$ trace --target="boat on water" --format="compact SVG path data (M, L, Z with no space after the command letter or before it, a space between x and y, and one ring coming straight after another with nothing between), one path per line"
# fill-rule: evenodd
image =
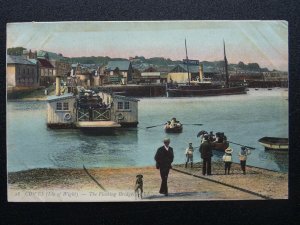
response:
M262 137L257 141L265 147L265 150L288 150L288 138L269 137L268 137Z
M164 128L166 133L181 133L183 129L183 125L174 117L173 119L172 117L172 120L167 122Z
M168 133L181 133L183 129L182 125L174 127L170 128L172 127L165 127L165 132Z
M211 96L228 95L247 94L246 90L244 86L236 87L230 87L226 88L212 85L209 87L205 87L200 84L199 85L191 86L187 85L179 86L176 88L169 88L168 91L168 97L183 97L204 96Z
M225 149L229 147L229 141L228 143L227 138L224 133L225 132L217 132L216 135L213 135L213 133L211 130L210 135L207 131L203 130L197 134L197 137L201 137L201 142L204 135L208 135L208 139L213 149L214 150L218 151L225 152Z
M228 64L226 56L225 47L225 42L224 44L224 52L225 76L226 80L225 81L225 85L222 85L210 82L207 82L203 76L203 65L198 66L200 67L199 76L199 81L195 83L196 82L191 82L189 68L190 61L188 58L187 51L186 42L185 40L186 58L185 62L188 76L188 81L186 84L176 85L171 84L167 85L167 97L182 97L205 96L211 96L230 95L247 94L246 86L243 85L231 87L229 83Z
M213 150L225 152L225 149L229 147L229 142L225 141L221 142L213 142L211 143Z

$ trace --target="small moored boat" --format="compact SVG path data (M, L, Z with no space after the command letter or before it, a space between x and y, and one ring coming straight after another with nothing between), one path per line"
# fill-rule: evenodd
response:
M288 150L288 138L269 137L268 137L264 137L260 139L257 141L265 147L265 150Z

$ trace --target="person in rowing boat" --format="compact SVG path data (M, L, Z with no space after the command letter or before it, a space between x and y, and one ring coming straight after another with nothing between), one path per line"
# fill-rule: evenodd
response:
M169 129L170 127L171 122L170 121L166 121L168 122L165 124L165 129Z
M178 120L176 118L172 118L171 122L170 123L170 128L174 128L182 126L181 125L180 121L176 121Z
M251 154L250 149L248 149L244 146L242 146L240 152L239 151L239 156L241 168L243 172L244 176L246 173L246 164L247 156Z
M210 131L209 138L209 140L211 143L215 141L216 139L215 134L214 136L213 131Z
M189 142L189 144L188 148L186 148L185 154L186 156L186 160L185 167L186 169L189 161L191 162L191 168L193 168L193 155L194 149L191 142L190 144Z
M176 118L172 118L170 124L170 128L172 128L176 127Z
M198 138L199 136L200 140L200 144L202 144L204 140L204 135L207 134L208 134L205 130L201 130L197 135Z

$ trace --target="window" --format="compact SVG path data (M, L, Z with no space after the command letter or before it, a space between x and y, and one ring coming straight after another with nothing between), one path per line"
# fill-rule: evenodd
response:
M125 109L130 109L130 105L129 102L125 102L124 110Z
M69 110L69 106L68 102L57 102L56 105L56 110L64 111L68 111Z
M56 110L62 110L62 102L57 102L56 105Z
M69 102L64 102L63 105L63 110L69 110L68 103Z
M118 102L117 109L123 109L123 102Z

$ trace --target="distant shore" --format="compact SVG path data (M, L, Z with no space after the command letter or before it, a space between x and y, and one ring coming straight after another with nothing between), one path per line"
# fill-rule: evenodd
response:
M174 165L170 173L168 182L169 186L169 196L164 196L159 194L160 178L159 171L154 167L108 168L66 169L35 169L8 173L8 200L11 201L77 201L132 201L141 200L136 198L134 193L135 177L138 174L143 174L144 178L144 196L143 201L178 201L185 200L189 201L200 200L239 200L262 199L288 199L288 174L256 168L248 167L246 176L242 174L238 164L234 163L232 166L232 175L224 175L223 167L223 163L213 163L212 176L203 176L201 172L201 164L197 163L193 168L184 168L183 164Z

